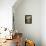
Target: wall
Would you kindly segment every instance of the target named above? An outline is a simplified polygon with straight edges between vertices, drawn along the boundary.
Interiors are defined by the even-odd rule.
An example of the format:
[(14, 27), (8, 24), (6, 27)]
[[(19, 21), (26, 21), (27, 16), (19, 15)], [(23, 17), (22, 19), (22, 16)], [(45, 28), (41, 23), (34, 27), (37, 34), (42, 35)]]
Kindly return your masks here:
[(42, 46), (46, 46), (46, 0), (42, 0), (41, 3), (41, 37), (42, 39), (41, 38), (42, 44)]
[[(41, 0), (23, 0), (23, 2), (16, 8), (14, 12), (15, 20), (15, 28), (19, 31), (17, 32), (22, 32), (25, 38), (28, 37), (26, 38), (31, 39), (35, 41), (36, 45), (37, 46), (41, 46), (41, 33), (40, 35), (41, 29)], [(32, 24), (25, 24), (25, 15), (32, 15)]]
[[(41, 0), (41, 7), (43, 7), (41, 8), (42, 12), (41, 12), (42, 14), (41, 14), (42, 16), (40, 17), (40, 0), (29, 0), (29, 1), (28, 0), (27, 1), (25, 0), (25, 1), (23, 1), (23, 3), (19, 6), (19, 8), (15, 9), (16, 11), (15, 11), (15, 14), (16, 16), (15, 16), (15, 26), (18, 31), (23, 32), (25, 38), (25, 36), (28, 36), (26, 35), (26, 32), (28, 35), (30, 34), (31, 37), (29, 38), (34, 39), (37, 42), (38, 45), (40, 42), (37, 42), (38, 40), (40, 40), (40, 36), (39, 36), (40, 34), (39, 33), (41, 32), (41, 35), (42, 37), (41, 38), (43, 38), (41, 40), (42, 41), (42, 46), (46, 46), (46, 36), (45, 35), (46, 35), (46, 0)], [(3, 26), (4, 27), (12, 28), (12, 16), (11, 15), (12, 15), (12, 6), (13, 6), (13, 4), (16, 2), (16, 0), (0, 0), (0, 26)], [(33, 20), (32, 24), (25, 24), (25, 20), (24, 19), (25, 18), (25, 14), (32, 14)], [(40, 22), (40, 18), (41, 18), (41, 22)], [(40, 25), (41, 25), (41, 28), (40, 28)], [(40, 23), (42, 23), (40, 24)], [(40, 29), (42, 29), (40, 30)], [(33, 32), (35, 32), (33, 33)], [(21, 25), (21, 26), (20, 26)], [(38, 32), (38, 33), (37, 33)]]
[(0, 27), (6, 27), (10, 29), (12, 28), (12, 8), (13, 4), (17, 1), (15, 0), (0, 0)]

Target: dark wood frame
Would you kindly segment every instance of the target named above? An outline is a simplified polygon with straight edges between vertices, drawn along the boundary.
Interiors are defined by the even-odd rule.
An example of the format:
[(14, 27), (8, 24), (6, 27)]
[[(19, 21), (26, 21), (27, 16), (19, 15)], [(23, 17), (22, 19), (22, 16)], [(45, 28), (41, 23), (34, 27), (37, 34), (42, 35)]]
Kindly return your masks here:
[(32, 24), (32, 15), (25, 15), (25, 24)]

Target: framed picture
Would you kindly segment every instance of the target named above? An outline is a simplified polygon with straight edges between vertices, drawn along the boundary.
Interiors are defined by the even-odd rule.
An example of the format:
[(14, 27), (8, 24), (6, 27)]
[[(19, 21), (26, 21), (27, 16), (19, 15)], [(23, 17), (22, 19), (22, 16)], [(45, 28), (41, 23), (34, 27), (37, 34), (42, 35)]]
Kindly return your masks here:
[(25, 15), (25, 24), (32, 24), (32, 15)]

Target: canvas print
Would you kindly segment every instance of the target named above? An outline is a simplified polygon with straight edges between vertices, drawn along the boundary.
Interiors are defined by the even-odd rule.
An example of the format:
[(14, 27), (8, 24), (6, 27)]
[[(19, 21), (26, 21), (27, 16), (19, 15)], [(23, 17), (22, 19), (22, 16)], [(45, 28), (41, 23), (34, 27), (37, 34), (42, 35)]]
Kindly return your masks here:
[(32, 24), (32, 15), (25, 15), (25, 24)]

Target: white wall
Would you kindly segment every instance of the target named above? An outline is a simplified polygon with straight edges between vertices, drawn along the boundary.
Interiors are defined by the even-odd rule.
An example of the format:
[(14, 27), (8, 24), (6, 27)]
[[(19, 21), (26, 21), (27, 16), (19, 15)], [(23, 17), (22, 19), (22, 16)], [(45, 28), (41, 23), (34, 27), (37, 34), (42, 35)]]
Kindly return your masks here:
[(12, 28), (12, 8), (13, 4), (17, 1), (15, 0), (0, 0), (0, 27), (6, 27), (10, 29)]
[[(40, 38), (41, 34), (40, 35), (41, 29), (41, 0), (23, 0), (23, 1), (15, 10), (15, 14), (14, 12), (15, 18), (15, 27), (18, 31), (23, 33), (25, 38), (28, 37), (26, 38), (31, 39), (35, 41), (36, 42), (36, 46), (42, 46), (40, 45), (41, 43), (40, 39), (41, 40)], [(25, 24), (25, 15), (32, 15), (32, 24)]]
[(46, 0), (42, 0), (41, 3), (41, 37), (42, 39), (41, 38), (42, 42), (42, 46), (46, 46)]
[[(40, 40), (40, 32), (41, 32), (41, 36), (43, 36), (41, 37), (42, 39), (41, 40), (42, 40), (42, 46), (46, 46), (46, 36), (45, 35), (46, 35), (46, 0), (41, 0), (41, 10), (43, 10), (40, 12), (40, 0), (26, 0), (20, 5), (19, 8), (16, 9), (15, 14), (16, 16), (15, 16), (15, 25), (17, 30), (21, 32), (23, 32), (25, 38), (25, 36), (28, 36), (26, 35), (26, 32), (27, 34), (30, 34), (31, 37), (30, 37), (31, 39), (33, 38), (37, 42), (38, 45), (40, 42), (37, 42), (38, 41)], [(16, 0), (0, 0), (0, 26), (3, 26), (4, 27), (12, 28), (12, 6), (13, 6), (13, 4), (16, 2)], [(32, 15), (32, 20), (33, 20), (32, 24), (25, 24), (25, 14), (31, 14)], [(40, 17), (40, 13), (42, 13), (41, 15), (43, 16)], [(41, 18), (41, 22), (40, 22), (40, 18)], [(41, 28), (40, 25), (41, 25)], [(25, 2), (26, 2), (26, 3)], [(41, 23), (41, 24), (40, 24)]]

